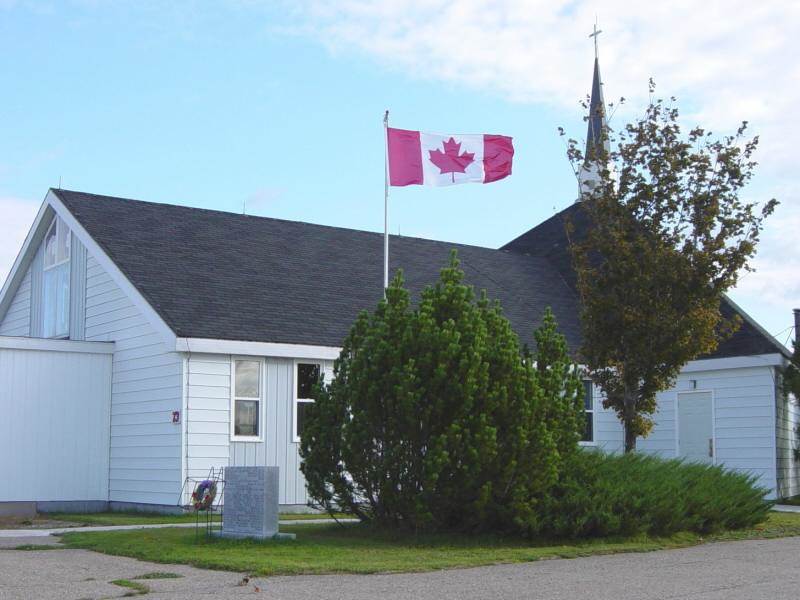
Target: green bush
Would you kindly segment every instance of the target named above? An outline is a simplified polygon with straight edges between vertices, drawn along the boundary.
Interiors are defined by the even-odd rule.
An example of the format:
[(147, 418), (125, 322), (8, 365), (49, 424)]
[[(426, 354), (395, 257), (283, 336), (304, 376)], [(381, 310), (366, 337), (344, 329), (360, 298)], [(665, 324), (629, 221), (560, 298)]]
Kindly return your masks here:
[(754, 525), (764, 520), (772, 504), (765, 499), (768, 490), (756, 486), (754, 477), (727, 470), (721, 467), (662, 459), (642, 454), (610, 455), (595, 451), (586, 451), (570, 457), (559, 482), (540, 505), (542, 527), (535, 533), (560, 537), (582, 537), (643, 534), (666, 535), (681, 531), (709, 533), (726, 529), (736, 529)]
[(455, 255), (436, 285), (425, 289), (414, 307), (399, 274), (374, 312), (359, 315), (334, 366), (334, 380), (315, 386), (315, 403), (306, 420), (300, 447), (302, 466), (311, 499), (329, 512), (343, 512), (379, 526), (424, 531), (478, 531), (490, 529), (525, 536), (581, 537), (646, 534), (665, 535), (686, 530), (704, 533), (753, 525), (763, 520), (770, 505), (753, 478), (719, 468), (639, 455), (613, 456), (579, 449), (577, 441), (583, 420), (582, 381), (549, 309), (536, 336), (536, 353), (524, 351), (499, 306), (465, 285)]
[(311, 498), (329, 511), (341, 510), (377, 525), (431, 531), (540, 528), (538, 505), (556, 483), (564, 461), (578, 450), (583, 388), (577, 369), (571, 364), (564, 339), (557, 332), (553, 316), (548, 310), (537, 336), (537, 353), (525, 353), (498, 304), (476, 294), (465, 284), (454, 253), (450, 265), (442, 270), (439, 282), (423, 291), (415, 308), (399, 274), (374, 312), (359, 315), (335, 364), (333, 382), (315, 388), (315, 404), (305, 424), (301, 444), (302, 467)]

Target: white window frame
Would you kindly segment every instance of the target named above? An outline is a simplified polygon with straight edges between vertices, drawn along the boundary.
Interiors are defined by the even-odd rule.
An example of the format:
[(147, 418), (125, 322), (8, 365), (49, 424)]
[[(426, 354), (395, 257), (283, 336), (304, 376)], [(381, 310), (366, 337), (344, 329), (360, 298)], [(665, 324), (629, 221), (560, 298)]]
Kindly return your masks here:
[[(57, 290), (56, 288), (55, 306), (48, 307), (45, 301), (46, 293), (45, 274), (70, 263), (72, 250), (71, 232), (68, 226), (57, 214), (53, 219), (45, 234), (42, 243), (43, 259), (42, 257), (43, 275), (41, 293), (41, 327), (42, 335), (52, 339), (68, 339), (70, 335), (70, 308), (72, 291), (71, 286), (71, 268), (67, 266), (67, 283), (68, 287), (66, 331), (56, 331), (51, 335), (47, 335), (44, 330), (45, 316), (49, 309), (55, 311), (54, 323), (57, 324), (58, 307)], [(46, 265), (46, 242), (51, 233), (55, 228), (55, 252), (57, 257), (59, 234), (65, 235), (67, 251), (67, 257), (50, 265)], [(66, 231), (62, 234), (61, 229)]]
[[(264, 417), (265, 412), (264, 408), (265, 404), (264, 398), (266, 385), (265, 382), (266, 371), (264, 358), (251, 356), (232, 356), (230, 367), (230, 437), (231, 441), (247, 442), (261, 442), (264, 438), (264, 430), (265, 426)], [(256, 362), (259, 366), (259, 384), (258, 397), (251, 398), (236, 395), (236, 362)], [(244, 436), (235, 434), (235, 422), (236, 400), (255, 401), (259, 402), (257, 411), (258, 419), (258, 435), (254, 436)]]
[(298, 372), (300, 364), (310, 364), (319, 366), (320, 373), (326, 380), (328, 379), (325, 362), (321, 360), (309, 359), (296, 359), (294, 362), (292, 387), (293, 385), (292, 420), (292, 439), (293, 443), (300, 443), (301, 439), (298, 433), (298, 405), (301, 403), (315, 403), (314, 399), (298, 397), (298, 385), (299, 381)]
[(588, 447), (597, 446), (596, 416), (597, 414), (597, 395), (595, 392), (596, 387), (591, 380), (584, 379), (583, 382), (589, 381), (592, 394), (591, 403), (591, 407), (587, 410), (584, 405), (582, 410), (582, 414), (591, 413), (592, 427), (592, 440), (579, 440), (579, 445)]

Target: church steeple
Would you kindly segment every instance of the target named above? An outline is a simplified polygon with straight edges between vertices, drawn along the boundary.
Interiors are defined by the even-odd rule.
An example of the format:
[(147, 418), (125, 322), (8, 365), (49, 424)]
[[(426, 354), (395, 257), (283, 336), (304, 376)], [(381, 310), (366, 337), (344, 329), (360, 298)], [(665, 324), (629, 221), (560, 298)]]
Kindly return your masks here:
[(592, 158), (603, 154), (607, 154), (610, 150), (610, 146), (607, 134), (607, 127), (606, 114), (602, 83), (600, 75), (599, 60), (596, 55), (594, 63), (594, 67), (592, 87), (589, 110), (585, 157), (587, 161), (592, 160)]
[(600, 170), (597, 161), (599, 157), (607, 155), (610, 149), (602, 80), (600, 73), (597, 37), (602, 31), (597, 29), (596, 23), (593, 32), (589, 37), (594, 38), (595, 54), (592, 87), (589, 109), (584, 163), (579, 174), (579, 185), (581, 198), (585, 193), (591, 193), (596, 185), (600, 182)]

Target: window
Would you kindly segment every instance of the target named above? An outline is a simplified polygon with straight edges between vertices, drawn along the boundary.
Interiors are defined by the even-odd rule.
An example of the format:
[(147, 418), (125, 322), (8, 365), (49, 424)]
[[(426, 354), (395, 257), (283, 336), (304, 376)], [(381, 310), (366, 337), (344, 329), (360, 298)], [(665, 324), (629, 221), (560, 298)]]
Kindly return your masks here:
[(312, 409), (314, 401), (312, 395), (313, 386), (319, 382), (321, 373), (321, 365), (317, 363), (305, 363), (297, 362), (295, 369), (295, 389), (294, 412), (294, 429), (293, 436), (295, 442), (299, 442), (301, 437), (304, 425), (308, 411)]
[(42, 291), (42, 337), (59, 338), (69, 337), (70, 276), (70, 232), (66, 225), (60, 218), (56, 216), (45, 237), (44, 244), (44, 257)]
[(233, 437), (247, 439), (259, 438), (260, 432), (261, 382), (261, 361), (253, 360), (234, 360), (234, 383), (232, 424), (233, 428)]
[(581, 438), (581, 442), (586, 443), (594, 443), (594, 413), (593, 390), (593, 386), (591, 380), (584, 380), (584, 407), (585, 421), (584, 430)]

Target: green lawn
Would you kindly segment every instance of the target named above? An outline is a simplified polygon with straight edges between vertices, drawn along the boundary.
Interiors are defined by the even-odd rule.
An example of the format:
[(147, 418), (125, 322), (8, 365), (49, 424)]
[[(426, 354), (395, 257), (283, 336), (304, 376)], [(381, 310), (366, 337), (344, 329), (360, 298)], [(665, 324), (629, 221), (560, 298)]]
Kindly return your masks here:
[(666, 538), (603, 539), (577, 542), (570, 541), (529, 543), (517, 539), (492, 536), (427, 535), (419, 536), (379, 533), (359, 525), (312, 524), (283, 527), (282, 531), (297, 533), (297, 540), (260, 542), (212, 539), (196, 541), (194, 530), (166, 529), (107, 532), (77, 532), (64, 534), (63, 539), (67, 547), (80, 548), (156, 562), (190, 564), (198, 567), (246, 572), (261, 575), (327, 573), (363, 573), (423, 571), (494, 564), (532, 561), (554, 557), (574, 557), (608, 553), (649, 551), (693, 545), (707, 541), (768, 538), (800, 534), (800, 514), (771, 513), (767, 522), (755, 528), (703, 538), (695, 534), (685, 533)]
[[(126, 525), (194, 523), (196, 518), (194, 513), (190, 513), (171, 515), (159, 513), (131, 512), (115, 512), (87, 513), (49, 513), (45, 515), (48, 519), (73, 523), (86, 526), (97, 525)], [(279, 515), (281, 519), (288, 519), (299, 520), (329, 518), (328, 514), (296, 514), (288, 513)], [(219, 521), (219, 515), (214, 515), (214, 521)], [(201, 514), (201, 520), (205, 521), (205, 516)]]
[(800, 495), (797, 495), (789, 498), (785, 498), (779, 501), (779, 504), (791, 505), (796, 506), (800, 506)]

